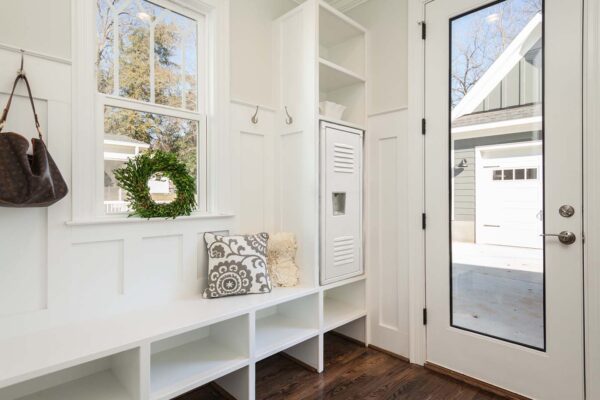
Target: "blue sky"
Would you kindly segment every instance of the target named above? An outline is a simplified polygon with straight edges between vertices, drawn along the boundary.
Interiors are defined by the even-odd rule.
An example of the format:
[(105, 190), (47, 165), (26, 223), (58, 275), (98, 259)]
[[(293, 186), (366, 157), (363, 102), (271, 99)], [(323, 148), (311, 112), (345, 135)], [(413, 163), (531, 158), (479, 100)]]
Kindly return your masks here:
[(500, 3), (495, 4), (451, 21), (452, 37), (451, 55), (452, 59), (452, 101), (453, 105), (457, 104), (464, 95), (464, 91), (472, 87), (483, 74), (524, 27), (539, 11), (541, 7), (541, 0), (506, 0)]

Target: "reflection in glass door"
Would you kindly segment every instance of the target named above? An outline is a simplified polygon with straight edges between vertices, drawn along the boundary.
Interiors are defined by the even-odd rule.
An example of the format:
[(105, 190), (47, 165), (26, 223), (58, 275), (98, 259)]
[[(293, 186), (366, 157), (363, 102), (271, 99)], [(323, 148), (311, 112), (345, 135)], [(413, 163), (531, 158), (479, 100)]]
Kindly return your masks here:
[(543, 57), (542, 0), (504, 0), (450, 19), (450, 140), (451, 322), (452, 326), (539, 349), (545, 349), (544, 243), (542, 236), (544, 221), (544, 204), (543, 87)]

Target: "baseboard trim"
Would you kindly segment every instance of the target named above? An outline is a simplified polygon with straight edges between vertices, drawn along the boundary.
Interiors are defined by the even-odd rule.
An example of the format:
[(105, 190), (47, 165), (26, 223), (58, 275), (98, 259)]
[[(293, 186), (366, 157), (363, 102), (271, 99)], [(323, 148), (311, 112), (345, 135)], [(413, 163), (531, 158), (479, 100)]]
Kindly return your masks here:
[(333, 330), (326, 333), (329, 334), (334, 335), (346, 340), (354, 343), (361, 346), (366, 347), (368, 346), (364, 342), (346, 335)]
[(279, 355), (292, 361), (295, 363), (311, 372), (318, 373), (318, 369), (288, 354), (283, 351), (279, 353)]
[(410, 359), (409, 358), (392, 352), (373, 345), (369, 343), (368, 347), (374, 350), (388, 355), (406, 362), (410, 363)]
[(235, 397), (217, 383), (215, 382), (211, 382), (210, 385), (217, 393), (223, 397), (228, 400), (236, 400), (236, 397)]
[(518, 394), (491, 384), (454, 371), (430, 362), (426, 362), (424, 367), (429, 370), (449, 377), (494, 394), (500, 396), (504, 397), (510, 400), (532, 400), (529, 398)]

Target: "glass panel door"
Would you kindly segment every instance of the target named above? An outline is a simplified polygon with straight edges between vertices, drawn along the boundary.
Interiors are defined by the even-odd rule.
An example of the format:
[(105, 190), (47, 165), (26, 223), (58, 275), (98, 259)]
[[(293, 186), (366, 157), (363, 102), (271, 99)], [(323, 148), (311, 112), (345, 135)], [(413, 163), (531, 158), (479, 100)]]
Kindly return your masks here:
[(544, 152), (543, 139), (543, 19), (542, 0), (507, 0), (490, 4), (450, 19), (450, 78), (449, 99), (450, 132), (451, 272), (451, 326), (540, 349), (545, 349), (544, 280), (544, 242), (542, 237), (544, 220), (543, 183)]
[[(425, 2), (423, 13), (427, 31), (423, 58), (425, 98), (423, 115), (428, 129), (424, 137), (424, 184), (426, 217), (425, 248), (427, 363), (447, 368), (524, 396), (548, 400), (583, 399), (583, 295), (582, 182), (583, 0), (433, 0)], [(564, 209), (574, 212), (565, 216)]]

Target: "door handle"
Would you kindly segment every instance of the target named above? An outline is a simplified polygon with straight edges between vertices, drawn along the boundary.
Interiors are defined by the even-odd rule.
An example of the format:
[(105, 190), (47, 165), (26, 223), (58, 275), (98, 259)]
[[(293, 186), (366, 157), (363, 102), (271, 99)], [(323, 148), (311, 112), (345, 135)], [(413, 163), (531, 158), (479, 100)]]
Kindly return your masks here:
[(539, 236), (546, 237), (558, 237), (559, 241), (564, 244), (569, 245), (573, 244), (576, 240), (576, 236), (573, 232), (567, 231), (563, 231), (558, 234), (542, 234)]

